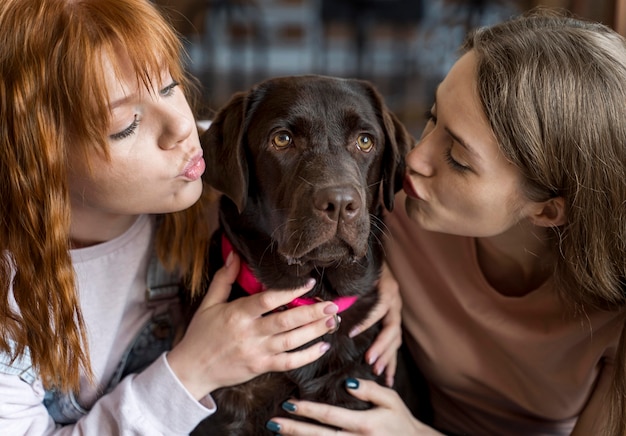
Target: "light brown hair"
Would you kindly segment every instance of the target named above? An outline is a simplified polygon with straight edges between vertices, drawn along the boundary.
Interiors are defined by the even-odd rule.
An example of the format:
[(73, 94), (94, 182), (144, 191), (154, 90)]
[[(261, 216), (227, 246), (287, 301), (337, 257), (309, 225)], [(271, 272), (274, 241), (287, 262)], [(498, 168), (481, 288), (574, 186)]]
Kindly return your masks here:
[[(46, 387), (56, 386), (65, 390), (79, 388), (80, 368), (89, 376), (91, 371), (83, 321), (77, 297), (75, 279), (69, 251), (70, 207), (68, 180), (68, 156), (78, 154), (86, 158), (95, 153), (107, 155), (107, 133), (110, 115), (102, 61), (104, 55), (114, 62), (119, 58), (116, 51), (122, 48), (132, 63), (139, 84), (152, 89), (150, 82), (165, 66), (186, 91), (193, 89), (182, 67), (181, 48), (178, 36), (148, 0), (3, 0), (0, 6), (0, 165), (0, 350), (15, 357), (29, 349), (34, 368), (40, 375)], [(187, 210), (164, 216), (157, 237), (157, 251), (168, 267), (178, 270), (187, 277), (189, 287), (196, 291), (202, 286), (205, 245), (210, 233), (204, 215), (208, 193), (206, 189), (202, 200)]]
[[(626, 41), (609, 27), (538, 9), (518, 18), (490, 27), (477, 30), (468, 37), (463, 48), (477, 54), (478, 90), (482, 104), (501, 149), (508, 159), (521, 170), (525, 180), (524, 191), (530, 199), (541, 202), (560, 195), (565, 200), (567, 224), (554, 229), (554, 248), (557, 255), (554, 280), (564, 299), (580, 313), (589, 308), (600, 310), (620, 310), (626, 304)], [(609, 403), (611, 420), (607, 434), (623, 434), (626, 427), (626, 366), (624, 336), (623, 332), (617, 354), (613, 397)]]

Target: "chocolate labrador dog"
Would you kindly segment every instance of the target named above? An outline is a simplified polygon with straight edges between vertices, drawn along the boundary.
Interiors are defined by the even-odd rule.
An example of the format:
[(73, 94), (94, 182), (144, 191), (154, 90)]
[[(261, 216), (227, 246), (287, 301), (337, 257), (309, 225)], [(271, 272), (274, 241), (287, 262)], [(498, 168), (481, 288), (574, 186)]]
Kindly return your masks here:
[(213, 237), (210, 258), (211, 268), (217, 269), (231, 250), (235, 250), (245, 264), (232, 294), (233, 298), (267, 289), (289, 289), (301, 286), (312, 276), (317, 280), (314, 289), (291, 305), (305, 304), (320, 300), (334, 300), (340, 308), (341, 323), (337, 331), (324, 337), (332, 346), (320, 359), (302, 368), (283, 373), (271, 373), (259, 376), (248, 383), (214, 392), (218, 412), (198, 426), (194, 434), (261, 435), (269, 418), (282, 414), (280, 404), (290, 397), (321, 401), (355, 409), (370, 407), (345, 392), (344, 383), (349, 376), (376, 379), (363, 357), (381, 327), (375, 326), (353, 338), (348, 337), (350, 329), (364, 319), (378, 301), (377, 282), (384, 256), (382, 244), (384, 226), (381, 214), (393, 207), (394, 194), (400, 189), (404, 172), (404, 157), (413, 143), (411, 136), (387, 108), (378, 92), (366, 81), (308, 75), (270, 79), (245, 92), (237, 93), (218, 113), (202, 140), (207, 166), (205, 176), (208, 183), (224, 194), (220, 201), (220, 228)]

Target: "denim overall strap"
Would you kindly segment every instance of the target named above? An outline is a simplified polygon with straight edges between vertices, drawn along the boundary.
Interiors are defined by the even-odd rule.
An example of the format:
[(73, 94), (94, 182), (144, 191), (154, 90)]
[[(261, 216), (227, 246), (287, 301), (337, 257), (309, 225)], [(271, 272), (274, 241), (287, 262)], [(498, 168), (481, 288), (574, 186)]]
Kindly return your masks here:
[[(179, 287), (180, 280), (177, 274), (166, 271), (154, 253), (150, 260), (147, 273), (146, 303), (154, 312), (152, 317), (140, 331), (130, 344), (124, 353), (104, 393), (108, 393), (115, 388), (126, 375), (140, 372), (152, 363), (164, 352), (171, 349), (175, 337), (176, 329), (180, 320)], [(74, 423), (88, 412), (77, 401), (73, 393), (64, 393), (56, 390), (46, 391), (44, 401), (49, 413), (56, 423), (63, 424), (69, 424)]]
[[(69, 393), (61, 395), (59, 391), (55, 390), (45, 391), (44, 400), (44, 404), (48, 408), (48, 412), (57, 423), (65, 424), (74, 422), (83, 415), (88, 412), (80, 406), (76, 400), (73, 393)], [(32, 386), (38, 377), (33, 368), (30, 355), (30, 351), (27, 347), (22, 354), (12, 361), (8, 353), (2, 353), (0, 356), (0, 373), (12, 375), (18, 375), (22, 381)]]
[(142, 328), (123, 354), (122, 358), (107, 387), (105, 392), (109, 392), (127, 375), (133, 373), (139, 373), (157, 359), (162, 353), (171, 349), (177, 332), (177, 328), (181, 325), (180, 292), (181, 292), (180, 279), (178, 273), (166, 271), (154, 253), (148, 266), (147, 285), (145, 293), (146, 303), (153, 312), (151, 319)]

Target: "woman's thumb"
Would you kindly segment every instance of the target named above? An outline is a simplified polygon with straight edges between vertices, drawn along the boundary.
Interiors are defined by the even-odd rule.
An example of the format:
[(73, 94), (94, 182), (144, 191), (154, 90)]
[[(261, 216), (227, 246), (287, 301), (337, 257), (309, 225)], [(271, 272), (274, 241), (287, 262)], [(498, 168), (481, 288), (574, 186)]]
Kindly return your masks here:
[(216, 273), (211, 281), (207, 294), (203, 301), (202, 306), (209, 306), (220, 303), (226, 302), (230, 293), (232, 285), (236, 279), (240, 269), (240, 261), (239, 256), (232, 252), (227, 257), (225, 264)]

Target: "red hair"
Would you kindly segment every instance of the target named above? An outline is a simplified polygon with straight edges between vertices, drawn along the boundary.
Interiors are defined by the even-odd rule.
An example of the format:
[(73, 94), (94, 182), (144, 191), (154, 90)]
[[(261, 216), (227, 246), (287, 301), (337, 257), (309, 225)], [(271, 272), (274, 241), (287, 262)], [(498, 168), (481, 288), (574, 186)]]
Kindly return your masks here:
[[(190, 84), (185, 76), (180, 56), (182, 52), (178, 36), (148, 0), (3, 0), (0, 7), (0, 135), (0, 249), (3, 253), (0, 260), (0, 352), (10, 353), (15, 358), (29, 348), (33, 364), (47, 387), (55, 386), (65, 390), (78, 388), (81, 371), (90, 377), (91, 371), (83, 320), (77, 298), (74, 274), (70, 256), (70, 203), (68, 181), (68, 155), (79, 153), (86, 159), (93, 153), (107, 154), (107, 132), (109, 121), (108, 97), (103, 72), (103, 55), (115, 62), (121, 47), (131, 61), (139, 84), (151, 89), (150, 82), (165, 66), (187, 91)], [(187, 210), (166, 216), (157, 236), (158, 251), (168, 266), (180, 270), (187, 278), (191, 289), (198, 292), (204, 279), (204, 255), (210, 231), (205, 215), (209, 193), (206, 188), (203, 199)], [(16, 307), (10, 299), (11, 282)]]

